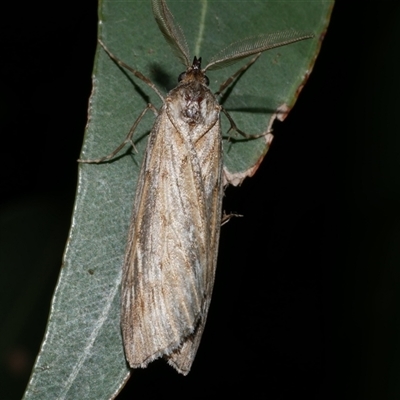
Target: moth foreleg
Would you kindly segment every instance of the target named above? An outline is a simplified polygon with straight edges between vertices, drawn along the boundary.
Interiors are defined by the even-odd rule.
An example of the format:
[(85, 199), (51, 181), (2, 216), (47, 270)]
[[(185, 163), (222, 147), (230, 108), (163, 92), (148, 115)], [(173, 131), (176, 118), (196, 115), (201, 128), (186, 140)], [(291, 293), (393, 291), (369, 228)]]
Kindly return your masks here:
[(259, 58), (262, 53), (261, 52), (255, 55), (249, 62), (240, 68), (237, 72), (232, 75), (225, 81), (220, 85), (219, 89), (215, 94), (216, 96), (220, 96), (225, 89), (239, 76), (247, 70), (251, 65), (255, 63), (255, 61)]
[(140, 79), (153, 89), (154, 91), (161, 99), (164, 103), (164, 98), (159, 91), (152, 81), (144, 75), (139, 71), (131, 67), (125, 63), (117, 57), (107, 48), (103, 42), (99, 39), (98, 41), (110, 58), (114, 61), (120, 66), (126, 69), (132, 73), (138, 78)]

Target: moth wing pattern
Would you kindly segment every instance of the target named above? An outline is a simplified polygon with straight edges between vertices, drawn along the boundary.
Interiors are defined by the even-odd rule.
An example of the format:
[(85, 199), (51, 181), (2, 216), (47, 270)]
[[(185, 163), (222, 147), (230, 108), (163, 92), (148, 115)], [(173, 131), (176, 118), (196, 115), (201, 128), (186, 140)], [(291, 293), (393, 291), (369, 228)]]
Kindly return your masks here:
[(186, 375), (189, 371), (201, 338), (211, 298), (215, 274), (221, 218), (222, 180), (222, 142), (219, 117), (220, 108), (213, 94), (204, 86), (199, 86), (199, 111), (193, 124), (193, 118), (181, 118), (193, 93), (193, 87), (180, 86), (169, 93), (151, 132), (137, 187), (123, 271), (121, 327), (124, 338), (126, 357), (131, 367), (144, 367), (154, 359), (163, 356), (180, 372)]

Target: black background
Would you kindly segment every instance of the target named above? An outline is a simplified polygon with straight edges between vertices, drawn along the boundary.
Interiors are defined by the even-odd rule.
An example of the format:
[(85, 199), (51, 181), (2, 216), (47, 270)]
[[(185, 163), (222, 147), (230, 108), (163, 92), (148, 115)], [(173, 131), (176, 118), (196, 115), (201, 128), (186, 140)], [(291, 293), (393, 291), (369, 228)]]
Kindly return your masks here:
[[(145, 370), (136, 371), (118, 398), (125, 399), (144, 394), (148, 397), (203, 398), (211, 394), (235, 394), (253, 398), (288, 399), (303, 397), (314, 399), (396, 399), (400, 397), (398, 378), (400, 367), (398, 303), (400, 225), (398, 207), (400, 195), (398, 174), (400, 170), (398, 53), (400, 29), (400, 7), (397, 1), (353, 3), (339, 0), (334, 9), (330, 26), (314, 69), (296, 105), (285, 122), (275, 124), (275, 142), (256, 175), (240, 187), (227, 189), (224, 210), (242, 213), (244, 218), (235, 218), (222, 228), (218, 272), (207, 327), (191, 373), (186, 377), (180, 376), (162, 360), (153, 363)], [(0, 378), (2, 399), (18, 399), (22, 395), (42, 338), (68, 232), (76, 187), (77, 165), (85, 124), (97, 30), (97, 3), (87, 0), (76, 7), (66, 7), (63, 3), (18, 5), (3, 15), (0, 122), (1, 126), (1, 272)]]

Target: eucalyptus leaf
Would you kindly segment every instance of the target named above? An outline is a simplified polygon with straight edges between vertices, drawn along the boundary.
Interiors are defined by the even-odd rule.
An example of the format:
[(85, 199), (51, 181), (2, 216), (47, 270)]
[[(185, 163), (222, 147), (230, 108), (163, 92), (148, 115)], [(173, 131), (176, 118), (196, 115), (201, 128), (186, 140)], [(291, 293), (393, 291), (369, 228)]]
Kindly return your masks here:
[[(134, 133), (135, 149), (127, 147), (110, 162), (97, 165), (81, 163), (74, 214), (62, 269), (54, 296), (46, 333), (24, 399), (105, 399), (114, 398), (128, 379), (130, 371), (125, 360), (120, 329), (120, 287), (121, 271), (136, 182), (148, 136), (155, 116), (148, 112)], [(258, 134), (269, 130), (275, 117), (283, 119), (278, 110), (287, 112), (292, 108), (301, 89), (311, 71), (329, 20), (334, 1), (322, 0), (309, 2), (291, 1), (252, 1), (230, 2), (197, 0), (193, 1), (169, 1), (168, 6), (185, 34), (191, 55), (202, 56), (204, 66), (216, 54), (233, 42), (262, 33), (270, 33), (293, 29), (300, 32), (313, 32), (316, 38), (268, 51), (228, 89), (221, 101), (241, 130), (249, 134)], [(152, 80), (162, 92), (166, 93), (176, 85), (177, 78), (184, 69), (167, 44), (154, 19), (150, 1), (131, 1), (119, 2), (102, 0), (99, 5), (99, 36), (114, 55)], [(98, 45), (93, 74), (93, 89), (89, 105), (89, 116), (81, 158), (90, 159), (106, 156), (122, 142), (136, 119), (149, 102), (160, 108), (161, 102), (157, 95), (143, 82), (117, 66)], [(239, 183), (246, 176), (253, 174), (267, 152), (271, 136), (253, 140), (231, 140), (224, 143), (224, 162), (231, 177)], [(240, 63), (208, 73), (211, 90), (217, 91), (220, 84), (240, 67)], [(223, 131), (227, 133), (229, 125), (222, 116)]]

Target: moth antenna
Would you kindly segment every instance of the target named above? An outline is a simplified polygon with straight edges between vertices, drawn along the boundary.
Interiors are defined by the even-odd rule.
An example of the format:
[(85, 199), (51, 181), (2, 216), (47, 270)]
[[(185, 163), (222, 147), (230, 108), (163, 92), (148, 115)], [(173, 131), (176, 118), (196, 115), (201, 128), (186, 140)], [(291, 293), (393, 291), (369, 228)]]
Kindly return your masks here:
[(294, 30), (287, 31), (277, 32), (270, 34), (263, 34), (243, 39), (236, 42), (232, 43), (212, 57), (208, 65), (204, 68), (203, 73), (207, 70), (213, 70), (223, 68), (235, 63), (240, 60), (249, 56), (266, 51), (267, 50), (307, 39), (313, 38), (314, 34), (298, 32)]
[(175, 23), (173, 15), (167, 6), (166, 2), (163, 0), (152, 0), (153, 13), (160, 30), (175, 54), (179, 59), (187, 68), (191, 66), (188, 45), (182, 29), (177, 23)]

